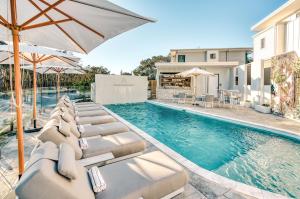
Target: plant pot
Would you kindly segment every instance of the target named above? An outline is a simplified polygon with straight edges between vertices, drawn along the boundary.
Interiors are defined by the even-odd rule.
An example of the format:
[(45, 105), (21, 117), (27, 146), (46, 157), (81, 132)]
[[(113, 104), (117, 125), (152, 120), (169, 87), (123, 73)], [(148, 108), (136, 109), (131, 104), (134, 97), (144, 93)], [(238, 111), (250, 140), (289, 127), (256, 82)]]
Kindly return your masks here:
[(255, 105), (255, 110), (262, 113), (266, 114), (270, 114), (271, 112), (271, 108), (267, 106), (257, 105)]

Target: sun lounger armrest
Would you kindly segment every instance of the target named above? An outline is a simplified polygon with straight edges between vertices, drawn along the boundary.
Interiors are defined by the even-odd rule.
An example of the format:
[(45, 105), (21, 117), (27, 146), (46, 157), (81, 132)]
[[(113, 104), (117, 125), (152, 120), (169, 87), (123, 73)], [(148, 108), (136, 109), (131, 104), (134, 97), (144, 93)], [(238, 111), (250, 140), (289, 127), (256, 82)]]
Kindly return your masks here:
[(106, 153), (104, 154), (88, 158), (80, 159), (82, 160), (77, 160), (78, 163), (82, 166), (89, 168), (93, 166), (99, 166), (104, 165), (106, 161), (113, 159), (114, 159), (114, 155), (111, 153)]

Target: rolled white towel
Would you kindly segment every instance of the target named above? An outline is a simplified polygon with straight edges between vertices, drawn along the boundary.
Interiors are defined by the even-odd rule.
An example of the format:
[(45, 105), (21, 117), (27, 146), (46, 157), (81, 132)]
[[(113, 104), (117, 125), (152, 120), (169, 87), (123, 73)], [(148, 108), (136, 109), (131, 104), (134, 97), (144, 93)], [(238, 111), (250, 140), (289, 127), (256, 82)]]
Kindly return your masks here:
[(92, 167), (92, 168), (88, 170), (88, 173), (92, 184), (93, 190), (96, 194), (97, 193), (101, 192), (105, 190), (107, 186), (98, 168), (99, 167)]
[(89, 149), (88, 148), (88, 143), (86, 138), (83, 138), (79, 139), (80, 148), (83, 150)]

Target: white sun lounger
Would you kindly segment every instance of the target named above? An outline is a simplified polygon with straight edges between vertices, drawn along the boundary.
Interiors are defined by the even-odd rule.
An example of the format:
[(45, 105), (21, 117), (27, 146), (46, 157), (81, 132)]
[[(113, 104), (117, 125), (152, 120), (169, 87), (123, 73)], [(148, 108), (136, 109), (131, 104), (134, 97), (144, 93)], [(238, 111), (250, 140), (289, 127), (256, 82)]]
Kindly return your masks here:
[[(63, 123), (57, 123), (57, 120), (50, 120), (43, 128), (37, 138), (43, 142), (47, 142), (50, 141), (54, 143), (58, 146), (62, 143), (66, 143), (70, 145), (74, 149), (76, 158), (77, 160), (84, 159), (84, 164), (92, 165), (99, 158), (103, 158), (103, 154), (106, 158), (109, 154), (109, 159), (104, 161), (118, 161), (118, 160), (138, 155), (145, 149), (145, 142), (136, 133), (132, 132), (125, 132), (112, 135), (104, 136), (98, 136), (87, 138), (83, 138), (79, 139), (74, 135), (70, 126)], [(82, 141), (85, 141), (86, 145), (82, 145)]]
[[(94, 167), (93, 169), (98, 171), (100, 175), (92, 175), (87, 169), (76, 162), (74, 158), (74, 151), (65, 143), (58, 148), (52, 143), (49, 142), (41, 145), (34, 150), (29, 160), (24, 173), (17, 185), (15, 191), (18, 198), (27, 199), (37, 198), (50, 199), (64, 199), (66, 198), (79, 199), (148, 199), (171, 198), (183, 192), (188, 178), (183, 168), (164, 154), (158, 151), (153, 152), (111, 164), (100, 167)], [(93, 180), (104, 188), (98, 191), (94, 189), (97, 183), (93, 183)]]

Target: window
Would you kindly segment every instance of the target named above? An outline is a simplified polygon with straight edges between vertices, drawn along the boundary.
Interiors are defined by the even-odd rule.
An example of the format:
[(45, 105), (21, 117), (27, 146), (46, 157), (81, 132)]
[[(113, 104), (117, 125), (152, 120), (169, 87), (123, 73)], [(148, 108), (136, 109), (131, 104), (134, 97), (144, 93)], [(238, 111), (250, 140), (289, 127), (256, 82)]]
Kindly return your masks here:
[(235, 85), (238, 86), (238, 76), (235, 76)]
[(271, 85), (271, 69), (269, 66), (268, 68), (264, 68), (264, 85)]
[(178, 62), (185, 62), (185, 57), (186, 59), (185, 55), (178, 55)]
[(262, 38), (261, 41), (261, 49), (264, 49), (265, 47), (265, 38)]
[(216, 59), (216, 55), (217, 54), (214, 53), (210, 54), (210, 59)]
[(239, 83), (239, 79), (238, 74), (239, 72), (237, 67), (235, 70), (235, 84), (237, 87)]
[(251, 85), (251, 65), (248, 65), (247, 68), (247, 85)]
[(161, 73), (159, 77), (160, 79), (160, 87), (166, 88), (183, 87), (191, 87), (191, 77), (180, 77), (176, 76), (176, 73)]

